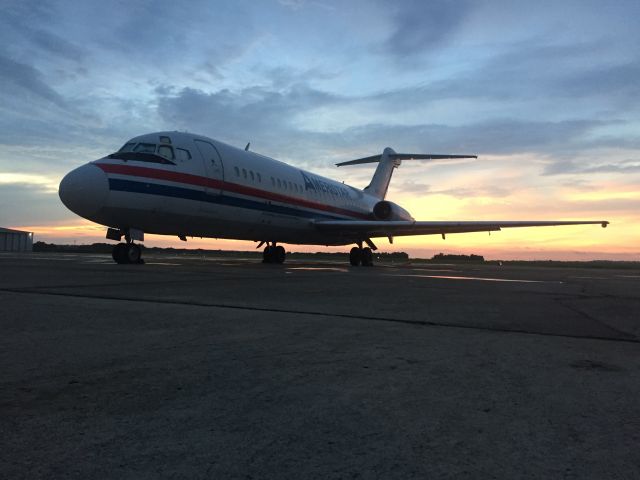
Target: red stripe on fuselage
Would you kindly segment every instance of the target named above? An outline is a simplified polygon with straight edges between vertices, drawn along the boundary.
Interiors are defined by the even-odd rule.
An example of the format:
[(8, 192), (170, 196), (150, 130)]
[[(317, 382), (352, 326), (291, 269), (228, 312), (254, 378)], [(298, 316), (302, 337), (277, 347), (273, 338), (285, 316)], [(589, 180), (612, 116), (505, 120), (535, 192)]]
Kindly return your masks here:
[(260, 198), (294, 205), (312, 209), (320, 210), (363, 219), (369, 219), (368, 215), (328, 205), (288, 196), (238, 184), (208, 178), (196, 175), (144, 167), (103, 163), (94, 163), (106, 173), (110, 173), (150, 178), (206, 187)]
[(103, 163), (94, 164), (107, 173), (111, 173), (151, 178), (176, 182), (219, 189), (223, 188), (223, 181), (209, 179), (205, 177), (189, 174), (155, 169), (153, 168)]

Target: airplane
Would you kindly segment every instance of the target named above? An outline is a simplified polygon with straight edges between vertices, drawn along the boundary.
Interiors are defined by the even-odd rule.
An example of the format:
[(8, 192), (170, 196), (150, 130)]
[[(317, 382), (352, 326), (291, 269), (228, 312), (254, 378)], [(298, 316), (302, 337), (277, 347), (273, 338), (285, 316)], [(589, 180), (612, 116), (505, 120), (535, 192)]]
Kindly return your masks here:
[(374, 238), (388, 238), (390, 243), (397, 236), (440, 234), (499, 231), (503, 228), (595, 224), (605, 227), (610, 223), (604, 220), (568, 221), (417, 221), (401, 206), (386, 199), (387, 190), (394, 170), (405, 160), (430, 160), (478, 158), (474, 155), (417, 154), (398, 153), (388, 147), (380, 154), (335, 164), (341, 166), (378, 163), (369, 186), (361, 189), (315, 174), (249, 150), (249, 143), (244, 150), (204, 136), (184, 132), (164, 131), (137, 136), (129, 140), (116, 152), (72, 170), (61, 181), (58, 194), (65, 206), (78, 215), (107, 227), (106, 238), (118, 242), (113, 249), (113, 259), (119, 264), (143, 263), (139, 242), (144, 241), (144, 233), (176, 236), (185, 242), (188, 236), (258, 241), (258, 249), (264, 245), (263, 262), (281, 264), (285, 261), (285, 248), (279, 243), (305, 245), (356, 245), (350, 250), (349, 261), (352, 266), (369, 266), (373, 265)]

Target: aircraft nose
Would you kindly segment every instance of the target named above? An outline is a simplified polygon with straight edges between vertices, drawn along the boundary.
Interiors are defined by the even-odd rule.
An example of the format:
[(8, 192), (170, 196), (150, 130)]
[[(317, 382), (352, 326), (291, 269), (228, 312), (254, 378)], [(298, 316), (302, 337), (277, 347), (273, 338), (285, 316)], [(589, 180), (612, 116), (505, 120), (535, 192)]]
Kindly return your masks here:
[(59, 197), (66, 207), (75, 213), (85, 218), (89, 218), (95, 214), (105, 205), (109, 189), (107, 176), (100, 168), (93, 164), (89, 163), (75, 169), (68, 173), (61, 181), (59, 188)]

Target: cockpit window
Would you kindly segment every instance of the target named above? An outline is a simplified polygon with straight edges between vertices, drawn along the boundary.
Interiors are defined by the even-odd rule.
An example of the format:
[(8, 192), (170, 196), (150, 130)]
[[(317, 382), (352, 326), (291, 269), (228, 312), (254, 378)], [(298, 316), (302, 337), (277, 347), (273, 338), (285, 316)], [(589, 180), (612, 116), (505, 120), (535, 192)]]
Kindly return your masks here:
[(108, 158), (113, 159), (126, 161), (133, 161), (155, 163), (162, 164), (175, 165), (175, 163), (169, 159), (164, 157), (159, 154), (146, 152), (118, 152), (108, 155)]
[(120, 152), (127, 152), (132, 151), (134, 146), (135, 146), (135, 142), (129, 142), (124, 144), (119, 151)]
[(190, 153), (187, 149), (176, 148), (176, 155), (179, 161), (186, 161), (191, 159), (192, 158)]
[(145, 143), (139, 143), (133, 150), (134, 152), (155, 153), (156, 146), (155, 144)]
[(173, 148), (169, 146), (165, 145), (159, 145), (157, 154), (165, 158), (172, 160), (175, 158), (174, 155)]
[(168, 144), (171, 144), (171, 139), (167, 136), (161, 136), (159, 137), (160, 143)]

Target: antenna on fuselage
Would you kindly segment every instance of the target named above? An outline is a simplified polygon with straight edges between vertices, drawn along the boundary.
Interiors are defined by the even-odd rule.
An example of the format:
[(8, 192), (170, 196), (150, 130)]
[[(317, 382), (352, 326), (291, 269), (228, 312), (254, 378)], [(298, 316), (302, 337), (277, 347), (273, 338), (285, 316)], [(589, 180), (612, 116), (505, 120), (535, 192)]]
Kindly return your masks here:
[(247, 151), (248, 151), (250, 146), (250, 142), (248, 142), (247, 145), (246, 145), (244, 150)]

